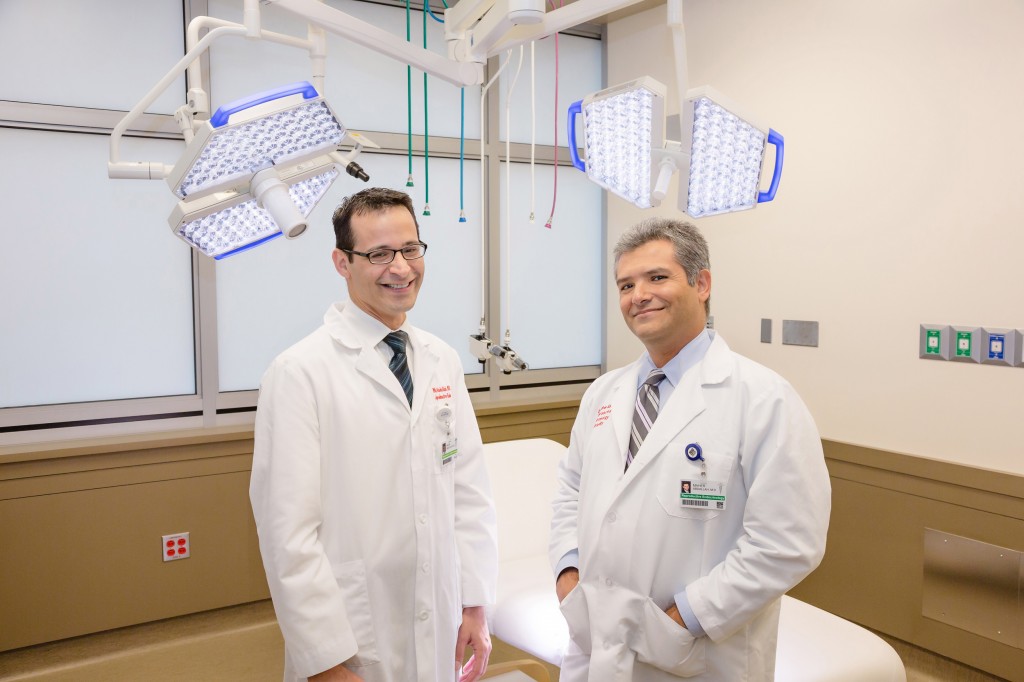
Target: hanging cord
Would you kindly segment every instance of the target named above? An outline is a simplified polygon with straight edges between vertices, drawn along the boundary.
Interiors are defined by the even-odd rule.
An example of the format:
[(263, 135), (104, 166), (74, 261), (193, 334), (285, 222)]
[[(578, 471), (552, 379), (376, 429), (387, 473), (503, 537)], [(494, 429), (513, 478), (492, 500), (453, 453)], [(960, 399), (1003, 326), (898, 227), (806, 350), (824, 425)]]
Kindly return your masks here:
[(460, 213), (458, 221), (462, 223), (467, 222), (464, 209), (464, 166), (465, 128), (465, 89), (463, 86), (460, 90), (460, 138), (459, 189)]
[[(407, 65), (407, 143), (408, 165), (408, 175), (406, 185), (408, 187), (414, 187), (413, 174), (412, 145), (412, 107), (411, 84), (411, 65)], [(410, 0), (406, 0), (406, 41), (411, 43), (411, 19)]]
[(530, 46), (531, 105), (530, 109), (531, 117), (531, 143), (530, 166), (530, 176), (531, 194), (529, 220), (530, 224), (534, 224), (535, 220), (536, 193), (535, 178), (535, 157), (536, 135), (536, 93), (535, 70), (535, 41), (531, 41)]
[(522, 68), (524, 56), (524, 45), (519, 45), (519, 62), (514, 76), (506, 88), (506, 109), (505, 113), (506, 133), (506, 189), (505, 194), (506, 212), (506, 246), (505, 250), (506, 260), (505, 274), (506, 284), (505, 290), (506, 296), (505, 308), (506, 314), (506, 339), (510, 338), (511, 318), (511, 305), (510, 301), (511, 281), (511, 238), (512, 230), (511, 207), (512, 203), (510, 184), (512, 167), (511, 166), (510, 145), (511, 131), (510, 118), (511, 99)]
[[(556, 31), (554, 35), (555, 55), (555, 68), (554, 109), (555, 113), (554, 120), (554, 171), (553, 192), (551, 212), (545, 226), (550, 229), (552, 226), (557, 200), (558, 168), (558, 117), (559, 113), (558, 106), (558, 83), (559, 61), (559, 35)], [(552, 10), (556, 9), (553, 0), (549, 0)], [(559, 0), (558, 9), (562, 6), (561, 0)]]
[[(465, 89), (463, 86), (460, 90), (460, 152), (459, 175), (459, 191), (460, 213), (458, 221), (462, 223), (467, 222), (464, 209), (464, 153), (465, 131)], [(432, 11), (428, 0), (424, 0), (424, 7), (427, 14), (437, 22), (443, 24), (444, 20), (437, 17)], [(426, 181), (427, 202), (424, 215), (429, 215), (429, 175), (427, 172)], [(425, 98), (426, 100), (426, 74), (424, 74)], [(448, 8), (448, 3), (442, 0), (443, 7)]]
[[(424, 163), (425, 199), (424, 208), (422, 216), (431, 216), (429, 201), (429, 137), (428, 114), (429, 105), (428, 94), (428, 75), (425, 71), (423, 74), (423, 90), (424, 98), (423, 102), (424, 122)], [(423, 15), (423, 49), (427, 50), (427, 11)], [(424, 8), (429, 10), (429, 0), (424, 0)]]
[[(424, 2), (424, 7), (427, 14), (437, 22), (443, 24), (444, 20), (437, 17), (432, 11), (430, 7), (429, 2)], [(447, 9), (447, 5), (446, 6)]]
[(486, 275), (486, 214), (485, 205), (486, 185), (485, 181), (486, 171), (486, 142), (487, 138), (485, 110), (486, 96), (489, 89), (509, 63), (511, 55), (511, 49), (506, 54), (504, 61), (493, 76), (481, 89), (480, 106), (481, 145), (480, 160), (480, 204), (482, 213), (481, 222), (482, 239), (481, 244), (481, 328), (484, 324), (486, 307), (485, 284), (484, 279)]

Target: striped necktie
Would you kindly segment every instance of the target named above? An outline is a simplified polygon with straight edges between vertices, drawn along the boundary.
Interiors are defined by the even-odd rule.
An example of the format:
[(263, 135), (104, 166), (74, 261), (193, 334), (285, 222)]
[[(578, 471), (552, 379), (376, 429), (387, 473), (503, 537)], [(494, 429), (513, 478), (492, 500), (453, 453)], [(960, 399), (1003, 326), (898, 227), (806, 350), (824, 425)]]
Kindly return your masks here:
[(413, 383), (407, 360), (406, 347), (409, 336), (403, 331), (390, 332), (383, 341), (391, 348), (394, 354), (389, 364), (389, 368), (397, 378), (408, 400), (410, 406), (412, 405), (413, 391)]
[(629, 467), (639, 450), (642, 443), (647, 436), (658, 414), (660, 397), (658, 385), (665, 377), (664, 371), (655, 368), (649, 374), (646, 380), (640, 387), (637, 393), (635, 408), (626, 460), (625, 469)]

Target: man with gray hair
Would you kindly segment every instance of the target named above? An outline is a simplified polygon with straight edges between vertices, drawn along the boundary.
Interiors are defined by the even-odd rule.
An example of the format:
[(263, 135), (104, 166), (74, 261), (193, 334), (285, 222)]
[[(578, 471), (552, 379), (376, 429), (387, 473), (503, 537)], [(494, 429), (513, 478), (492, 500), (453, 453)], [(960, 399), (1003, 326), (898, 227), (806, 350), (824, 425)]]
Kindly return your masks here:
[(707, 243), (694, 225), (672, 219), (651, 219), (629, 230), (615, 246), (615, 280), (625, 323), (647, 350), (636, 362), (600, 377), (584, 395), (560, 471), (549, 547), (558, 597), (571, 634), (560, 677), (561, 681), (604, 680), (668, 681), (680, 677), (708, 681), (773, 680), (781, 596), (821, 563), (830, 512), (830, 485), (818, 432), (809, 412), (790, 384), (769, 369), (731, 351), (722, 337), (706, 327), (710, 307), (711, 277)]

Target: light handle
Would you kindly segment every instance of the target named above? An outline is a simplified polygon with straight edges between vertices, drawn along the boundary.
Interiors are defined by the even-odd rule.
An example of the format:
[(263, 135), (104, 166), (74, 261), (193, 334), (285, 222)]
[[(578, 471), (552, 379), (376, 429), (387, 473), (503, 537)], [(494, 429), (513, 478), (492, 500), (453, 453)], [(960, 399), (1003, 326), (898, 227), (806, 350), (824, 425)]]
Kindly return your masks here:
[(757, 203), (764, 203), (772, 201), (775, 197), (781, 178), (784, 156), (784, 137), (773, 129), (769, 128), (768, 143), (775, 145), (776, 149), (775, 163), (772, 180), (767, 191), (758, 193)]
[(586, 167), (585, 162), (580, 159), (577, 148), (575, 123), (576, 117), (582, 113), (582, 100), (578, 100), (570, 105), (568, 109), (568, 119), (567, 123), (568, 141), (568, 146), (572, 162), (575, 167), (581, 171), (586, 172)]

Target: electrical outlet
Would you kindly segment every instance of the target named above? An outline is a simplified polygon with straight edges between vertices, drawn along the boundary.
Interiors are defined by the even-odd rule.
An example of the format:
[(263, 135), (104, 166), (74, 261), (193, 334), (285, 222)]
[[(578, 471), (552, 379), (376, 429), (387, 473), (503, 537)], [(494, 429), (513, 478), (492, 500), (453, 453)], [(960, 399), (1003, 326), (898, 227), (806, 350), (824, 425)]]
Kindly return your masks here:
[(190, 557), (190, 549), (189, 532), (180, 533), (162, 536), (162, 554), (164, 562), (181, 559)]

